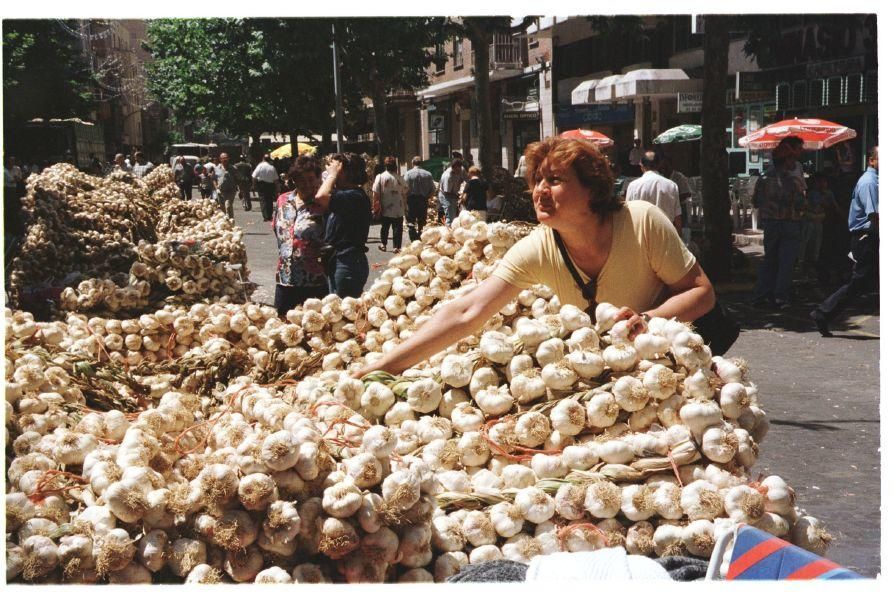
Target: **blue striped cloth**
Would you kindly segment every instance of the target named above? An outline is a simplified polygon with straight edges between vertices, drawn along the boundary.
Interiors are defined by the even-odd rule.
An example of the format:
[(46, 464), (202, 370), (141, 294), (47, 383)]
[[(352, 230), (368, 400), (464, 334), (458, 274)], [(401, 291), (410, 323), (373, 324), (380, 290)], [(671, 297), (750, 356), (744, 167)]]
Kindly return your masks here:
[(837, 564), (756, 528), (744, 524), (739, 526), (739, 530), (735, 538), (732, 554), (726, 576), (727, 580), (792, 580), (815, 579), (863, 579), (860, 575)]

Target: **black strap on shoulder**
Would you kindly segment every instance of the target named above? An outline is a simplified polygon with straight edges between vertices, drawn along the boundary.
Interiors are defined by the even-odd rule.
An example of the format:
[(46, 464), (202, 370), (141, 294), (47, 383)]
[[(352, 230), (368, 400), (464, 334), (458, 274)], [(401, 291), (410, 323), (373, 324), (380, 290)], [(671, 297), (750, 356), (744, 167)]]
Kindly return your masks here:
[(560, 252), (566, 267), (572, 276), (584, 299), (588, 304), (586, 311), (591, 318), (595, 320), (597, 280), (592, 278), (589, 282), (585, 283), (570, 257), (558, 231), (554, 229), (552, 231), (555, 242)]

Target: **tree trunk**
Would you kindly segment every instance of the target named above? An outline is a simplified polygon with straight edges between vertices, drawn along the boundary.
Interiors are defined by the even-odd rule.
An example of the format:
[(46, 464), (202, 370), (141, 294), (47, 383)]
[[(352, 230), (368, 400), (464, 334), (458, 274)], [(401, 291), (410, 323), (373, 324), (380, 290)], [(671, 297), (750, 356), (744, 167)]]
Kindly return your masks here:
[(474, 79), (474, 90), (476, 101), (475, 111), (473, 115), (478, 124), (479, 156), (479, 163), (485, 178), (491, 179), (494, 162), (493, 157), (493, 142), (492, 119), (489, 86), (489, 48), (490, 36), (487, 31), (471, 24), (469, 24), (469, 36), (475, 56), (474, 65), (475, 70)]
[(729, 41), (728, 21), (725, 17), (709, 15), (705, 17), (704, 52), (705, 60), (704, 73), (700, 170), (702, 181), (702, 198), (704, 214), (705, 234), (702, 255), (703, 267), (713, 281), (723, 281), (729, 279), (732, 256), (732, 229), (730, 213), (726, 128), (729, 122), (729, 112), (726, 106), (726, 96)]
[(297, 130), (292, 129), (289, 133), (290, 142), (290, 146), (291, 156), (293, 160), (298, 157), (299, 153), (298, 148), (298, 138), (299, 134)]
[(374, 127), (377, 151), (377, 163), (381, 165), (385, 157), (393, 154), (392, 148), (388, 134), (387, 119), (387, 99), (384, 88), (380, 81), (374, 79), (372, 87), (372, 97), (374, 116)]
[(252, 141), (249, 154), (253, 163), (260, 162), (264, 153), (260, 141), (261, 131), (251, 131), (250, 134)]

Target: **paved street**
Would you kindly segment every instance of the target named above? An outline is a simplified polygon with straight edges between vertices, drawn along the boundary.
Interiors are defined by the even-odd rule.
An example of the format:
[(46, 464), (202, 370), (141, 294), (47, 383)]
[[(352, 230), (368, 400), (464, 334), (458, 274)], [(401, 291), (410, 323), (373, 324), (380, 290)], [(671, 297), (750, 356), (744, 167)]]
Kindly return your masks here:
[[(760, 459), (753, 473), (781, 475), (798, 492), (798, 504), (822, 521), (836, 539), (828, 558), (871, 577), (880, 571), (879, 338), (879, 313), (870, 300), (856, 307), (832, 330), (843, 335), (822, 339), (807, 316), (810, 304), (822, 299), (820, 292), (801, 285), (801, 298), (787, 315), (753, 309), (745, 302), (754, 281), (757, 248), (750, 248), (749, 266), (737, 274), (734, 283), (720, 287), (721, 298), (743, 325), (742, 335), (728, 354), (745, 358), (760, 392), (759, 398), (771, 420), (772, 427), (760, 447)], [(252, 299), (272, 304), (275, 245), (269, 224), (262, 221), (257, 201), (249, 214), (236, 204), (236, 221), (244, 229), (252, 280), (262, 285)], [(370, 261), (373, 266), (370, 283), (392, 255), (377, 250), (378, 225), (371, 228)]]

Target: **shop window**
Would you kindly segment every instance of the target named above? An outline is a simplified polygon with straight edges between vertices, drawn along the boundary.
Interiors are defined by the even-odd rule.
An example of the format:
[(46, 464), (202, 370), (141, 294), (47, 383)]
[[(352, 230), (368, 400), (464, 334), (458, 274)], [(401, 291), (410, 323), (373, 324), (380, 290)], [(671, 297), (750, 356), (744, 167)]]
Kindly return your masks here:
[(792, 86), (791, 103), (791, 108), (803, 108), (807, 106), (807, 82), (802, 80), (794, 82)]
[(809, 84), (809, 96), (808, 98), (809, 106), (814, 107), (824, 106), (826, 104), (825, 91), (825, 80), (821, 79), (812, 79)]
[(791, 99), (791, 86), (787, 83), (779, 83), (776, 87), (776, 98), (777, 110), (787, 110), (792, 106)]
[(851, 74), (846, 77), (845, 96), (844, 103), (851, 104), (860, 102), (862, 90), (862, 74)]
[(843, 103), (843, 79), (839, 76), (831, 77), (827, 80), (827, 105), (836, 106)]

